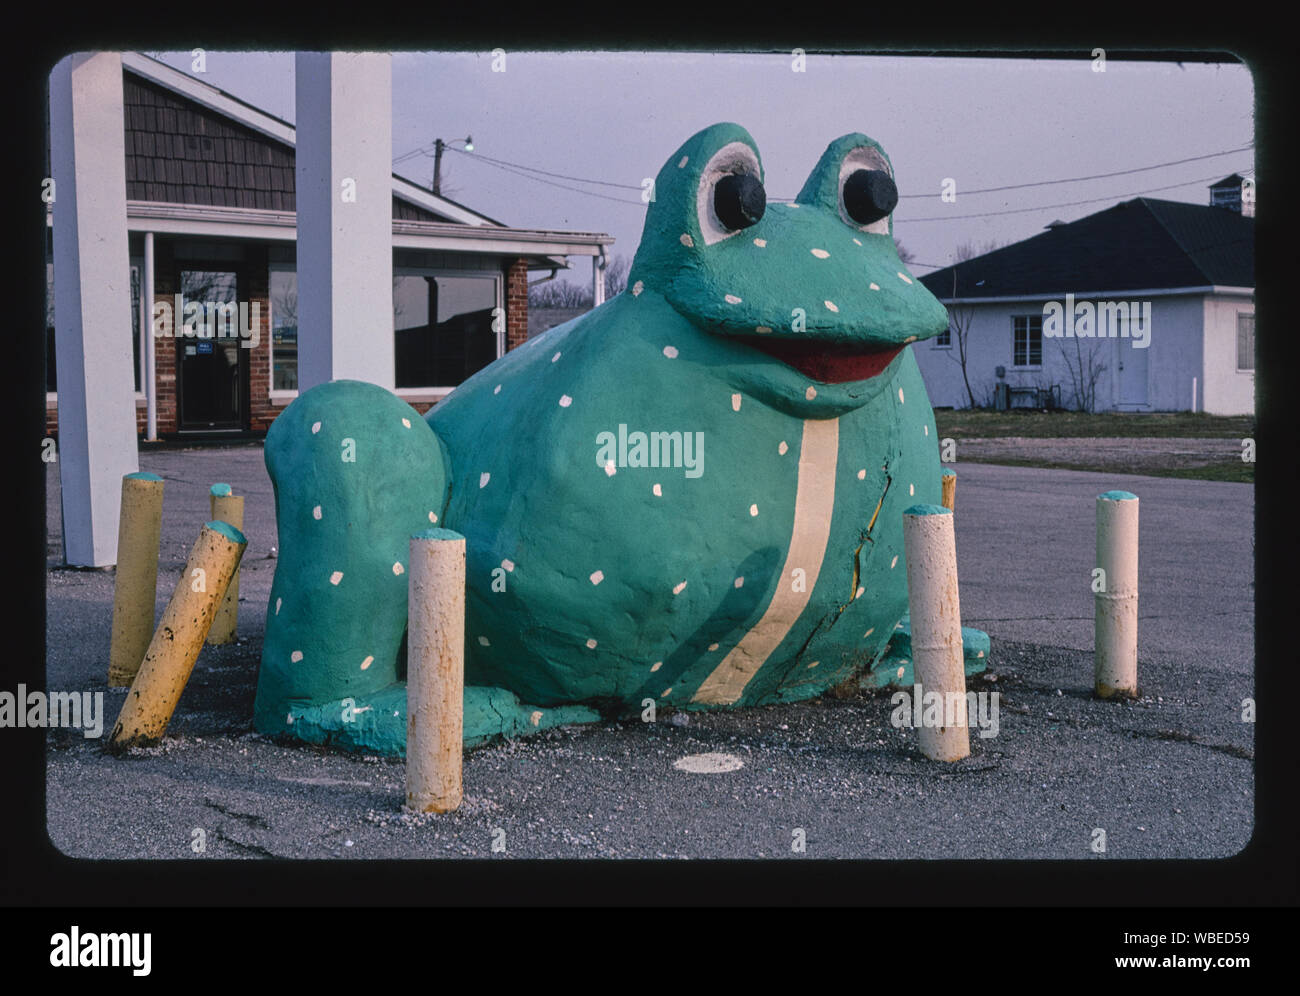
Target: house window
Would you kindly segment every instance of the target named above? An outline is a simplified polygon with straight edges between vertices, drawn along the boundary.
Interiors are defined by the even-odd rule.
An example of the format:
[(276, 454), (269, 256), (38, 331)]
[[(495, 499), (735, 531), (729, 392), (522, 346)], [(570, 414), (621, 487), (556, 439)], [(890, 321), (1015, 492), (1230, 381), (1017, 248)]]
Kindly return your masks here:
[(1016, 367), (1040, 367), (1042, 363), (1042, 315), (1029, 315), (1027, 316), (1013, 316), (1013, 356), (1012, 365)]
[[(134, 369), (133, 388), (137, 394), (141, 392), (143, 379), (142, 346), (146, 333), (141, 328), (141, 265), (133, 264), (130, 268), (129, 284), (130, 288), (130, 333), (133, 344), (133, 365)], [(47, 266), (46, 301), (46, 392), (52, 395), (57, 394), (54, 270), (53, 262), (48, 262)]]
[(952, 344), (952, 329), (950, 324), (945, 330), (932, 340), (933, 348), (950, 348)]
[(496, 274), (451, 274), (422, 270), (401, 269), (395, 272), (393, 290), (396, 388), (453, 388), (502, 354), (502, 329), (494, 326), (494, 310), (499, 307), (500, 279)]
[(1237, 371), (1253, 371), (1255, 367), (1255, 317), (1253, 313), (1238, 313), (1237, 318)]
[(297, 353), (298, 345), (297, 312), (297, 290), (296, 269), (291, 266), (272, 265), (269, 274), (269, 292), (271, 316), (271, 392), (292, 392), (298, 389), (298, 375)]

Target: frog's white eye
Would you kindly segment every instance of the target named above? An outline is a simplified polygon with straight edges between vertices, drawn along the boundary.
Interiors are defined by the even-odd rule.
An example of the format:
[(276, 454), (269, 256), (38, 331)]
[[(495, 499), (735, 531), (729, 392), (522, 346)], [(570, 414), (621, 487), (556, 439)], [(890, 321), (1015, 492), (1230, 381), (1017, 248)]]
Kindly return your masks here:
[(870, 147), (859, 147), (850, 151), (841, 162), (839, 174), (838, 209), (844, 223), (866, 232), (889, 235), (889, 215), (897, 204), (898, 194), (888, 162), (880, 152)]
[(742, 142), (732, 142), (715, 152), (701, 171), (697, 193), (697, 214), (700, 230), (705, 244), (714, 244), (756, 223), (764, 213), (766, 202), (757, 155), (750, 146)]

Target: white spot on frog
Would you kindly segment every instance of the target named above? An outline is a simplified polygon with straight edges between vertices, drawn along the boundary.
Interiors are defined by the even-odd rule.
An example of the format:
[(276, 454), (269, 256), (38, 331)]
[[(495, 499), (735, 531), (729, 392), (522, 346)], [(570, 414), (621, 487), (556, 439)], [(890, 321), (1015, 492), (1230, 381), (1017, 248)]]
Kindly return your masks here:
[(708, 652), (716, 652), (721, 645), (715, 642), (708, 646)]
[(912, 280), (902, 273), (902, 272), (898, 272), (897, 276), (907, 284), (912, 284)]
[(741, 303), (742, 299), (735, 295), (731, 294), (727, 294), (723, 296), (725, 301), (730, 304), (737, 304)]
[(533, 726), (539, 726), (541, 720), (543, 716), (542, 710), (535, 710), (530, 715), (530, 720)]
[(662, 497), (662, 491), (661, 484), (657, 483), (653, 485), (652, 491), (656, 497)]
[(829, 300), (825, 300), (824, 304), (827, 309), (837, 314), (839, 310), (836, 304)]
[(558, 361), (561, 357), (562, 353), (558, 351), (552, 356), (551, 362), (554, 363)]
[(334, 571), (330, 578), (330, 583), (336, 587), (341, 581), (344, 575), (342, 571)]
[(891, 561), (890, 567), (891, 569), (895, 568), (898, 561), (898, 555), (895, 555)]
[(563, 408), (569, 407), (572, 403), (572, 397), (566, 394), (559, 399), (559, 406)]
[(597, 570), (590, 575), (589, 579), (593, 586), (598, 585), (604, 580), (604, 576), (603, 571)]
[(642, 281), (638, 280), (632, 287), (632, 293), (634, 297), (638, 296), (644, 290), (644, 285)]
[(767, 245), (767, 240), (760, 238), (756, 238), (752, 241), (754, 245), (760, 248), (765, 248)]
[(500, 393), (502, 385), (499, 384), (495, 386), (493, 391), (494, 395)]
[(300, 651), (296, 650), (291, 653), (291, 662), (296, 663), (300, 662), (303, 658), (304, 654)]
[(869, 288), (874, 291), (880, 291), (880, 286), (873, 282), (869, 283)]
[(491, 476), (489, 472), (483, 472), (480, 476), (480, 481), (479, 485), (480, 489), (484, 488), (489, 483)]
[(687, 164), (689, 160), (689, 156), (683, 156), (677, 164), (679, 169), (684, 168)]
[(477, 638), (479, 645), (486, 647), (490, 647), (490, 642), (488, 638), (484, 636), (480, 636)]
[(411, 428), (411, 421), (407, 418), (403, 417), (402, 420), (403, 425), (407, 428)]
[(437, 516), (432, 510), (428, 514), (429, 522), (436, 524), (438, 520)]
[(749, 511), (751, 516), (755, 518), (758, 514), (758, 508), (757, 504), (751, 504)]
[(512, 572), (515, 568), (515, 563), (509, 559), (505, 559), (501, 562), (501, 566), (508, 572)]
[(392, 570), (395, 576), (399, 576), (403, 574), (405, 570), (404, 566), (399, 562), (395, 562), (392, 567)]
[(915, 492), (914, 488), (914, 484), (909, 484), (909, 495), (914, 497)]
[(806, 399), (812, 401), (817, 395), (816, 387), (809, 385), (805, 392)]
[(772, 332), (772, 328), (768, 326), (757, 326), (755, 330), (757, 334), (769, 334)]
[(612, 459), (606, 461), (605, 468), (605, 473), (611, 477), (615, 475), (617, 471), (616, 465)]
[(321, 520), (322, 516), (322, 508), (319, 504), (313, 508), (313, 517), (317, 520)]
[(904, 392), (902, 387), (900, 386), (898, 393), (900, 404), (904, 404)]
[(656, 661), (651, 667), (651, 672), (655, 672), (663, 665), (663, 661)]
[(866, 475), (866, 471), (864, 467), (864, 469), (860, 469), (857, 473), (857, 478), (860, 480), (864, 480)]
[(778, 449), (779, 455), (785, 455), (788, 451), (789, 448), (787, 442), (783, 440), (779, 444)]
[(676, 595), (680, 594), (687, 586), (687, 581), (683, 581), (673, 587), (673, 594)]
[(278, 615), (281, 607), (282, 602), (282, 598), (277, 598), (275, 608), (275, 614)]
[(683, 233), (680, 237), (680, 241), (683, 246), (690, 248), (694, 246), (693, 240), (689, 233)]
[(810, 249), (811, 254), (820, 259), (825, 259), (829, 257), (829, 252), (823, 249), (817, 248)]
[(316, 421), (312, 426), (311, 430), (313, 434), (317, 434), (320, 430), (322, 424), (320, 421)]
[(743, 576), (740, 576), (735, 579), (734, 586), (737, 590), (738, 589), (742, 588), (745, 580)]
[(595, 650), (598, 644), (596, 640), (590, 637), (586, 642), (586, 648)]
[(669, 345), (664, 347), (663, 351), (663, 355), (668, 358), (672, 359), (678, 357), (678, 352), (677, 348), (671, 345)]
[(374, 660), (373, 655), (367, 657), (360, 663), (360, 669), (365, 670), (370, 667)]
[(731, 394), (731, 405), (734, 412), (739, 412), (742, 402), (742, 395), (738, 393)]

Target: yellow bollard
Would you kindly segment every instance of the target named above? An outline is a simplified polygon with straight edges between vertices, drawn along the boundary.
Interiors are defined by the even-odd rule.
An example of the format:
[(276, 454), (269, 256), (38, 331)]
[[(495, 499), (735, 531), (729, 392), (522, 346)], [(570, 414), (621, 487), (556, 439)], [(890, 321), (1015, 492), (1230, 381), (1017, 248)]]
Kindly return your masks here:
[[(239, 577), (237, 569), (210, 629), (206, 642), (211, 645), (229, 644), (236, 639), (239, 589)], [(243, 496), (233, 496), (230, 484), (217, 483), (210, 490), (211, 519), (228, 523), (239, 530), (243, 530)]]
[(190, 555), (183, 574), (163, 614), (111, 734), (110, 748), (119, 750), (129, 746), (154, 744), (162, 738), (193, 668), (216, 613), (247, 545), (244, 535), (226, 522), (212, 521), (204, 525)]
[(942, 472), (941, 480), (942, 492), (941, 505), (951, 511), (955, 511), (955, 493), (956, 479), (955, 472), (945, 468)]
[(164, 480), (155, 474), (140, 472), (124, 475), (122, 483), (121, 504), (108, 677), (109, 687), (127, 687), (132, 682), (148, 647), (154, 627), (161, 516)]
[(419, 812), (452, 812), (462, 803), (465, 591), (466, 540), (462, 535), (445, 529), (431, 529), (416, 535), (410, 540), (408, 609), (409, 613), (408, 644), (406, 778), (407, 808)]

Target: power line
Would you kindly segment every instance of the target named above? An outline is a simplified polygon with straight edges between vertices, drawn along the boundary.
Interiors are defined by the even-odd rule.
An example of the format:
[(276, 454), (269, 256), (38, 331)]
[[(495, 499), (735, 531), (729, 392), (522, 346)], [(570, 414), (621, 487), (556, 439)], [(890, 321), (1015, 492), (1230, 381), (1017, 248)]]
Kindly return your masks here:
[(454, 149), (455, 152), (480, 160), (497, 165), (514, 167), (521, 170), (538, 173), (543, 175), (572, 181), (633, 190), (639, 190), (643, 189), (641, 185), (619, 183), (578, 177), (546, 171), (541, 169), (494, 158), (460, 149)]
[(573, 192), (614, 202), (640, 207), (645, 207), (643, 203), (624, 199), (569, 186), (526, 173), (516, 169), (486, 160), (485, 164), (523, 178)]
[(898, 223), (912, 223), (946, 221), (1007, 215), (1032, 212), (1126, 198), (1186, 186), (1205, 183), (1214, 179), (1217, 174), (1202, 179), (1182, 182), (1125, 194), (1114, 194), (1095, 198), (1023, 208), (962, 215), (939, 216), (923, 218), (912, 218), (894, 219)]
[[(964, 196), (1067, 183), (1072, 183), (1144, 172), (1176, 165), (1229, 155), (1251, 150), (1254, 146), (1248, 145), (1237, 149), (1156, 164), (1148, 166), (1100, 174), (1008, 185), (964, 191)], [(900, 199), (909, 198), (929, 198), (935, 196), (932, 192), (928, 194), (900, 194)]]

